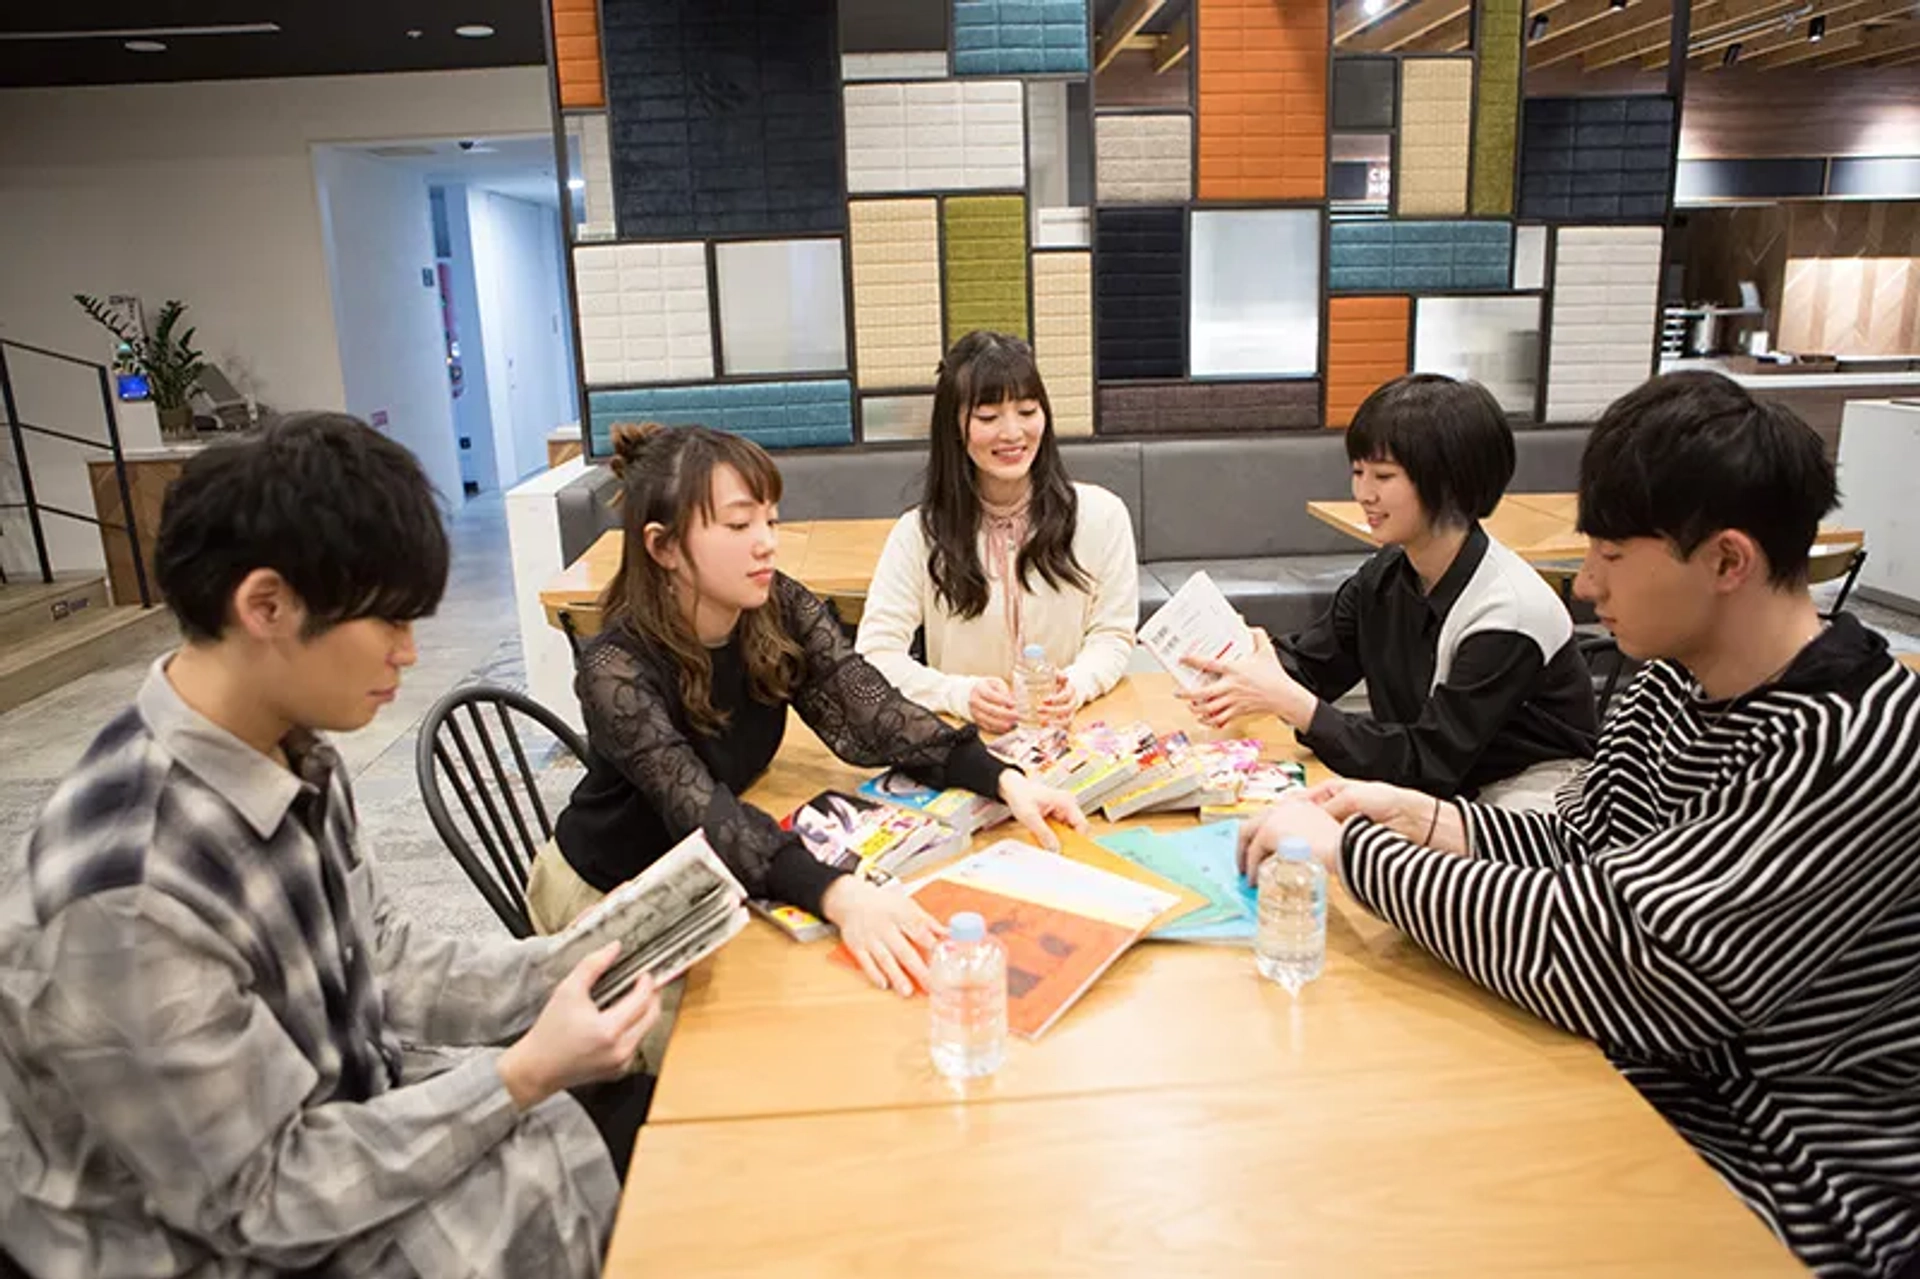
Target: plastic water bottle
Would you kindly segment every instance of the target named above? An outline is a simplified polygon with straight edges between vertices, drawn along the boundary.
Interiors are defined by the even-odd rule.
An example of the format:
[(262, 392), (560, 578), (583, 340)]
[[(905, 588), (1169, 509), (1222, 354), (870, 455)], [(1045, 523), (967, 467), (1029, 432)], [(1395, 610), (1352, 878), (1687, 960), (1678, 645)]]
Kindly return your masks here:
[(1046, 656), (1044, 649), (1039, 644), (1028, 644), (1014, 666), (1013, 688), (1018, 722), (1021, 727), (1034, 728), (1043, 726), (1042, 705), (1058, 688), (1057, 672)]
[(1007, 960), (1003, 945), (987, 933), (983, 918), (977, 913), (961, 912), (949, 919), (949, 936), (935, 947), (930, 964), (930, 1055), (937, 1072), (950, 1079), (977, 1078), (995, 1073), (1004, 1060), (1007, 1031)]
[(1292, 995), (1321, 974), (1325, 958), (1326, 890), (1325, 871), (1314, 859), (1307, 841), (1290, 837), (1281, 842), (1277, 853), (1262, 864), (1258, 876), (1257, 921), (1254, 962), (1261, 975), (1286, 987)]

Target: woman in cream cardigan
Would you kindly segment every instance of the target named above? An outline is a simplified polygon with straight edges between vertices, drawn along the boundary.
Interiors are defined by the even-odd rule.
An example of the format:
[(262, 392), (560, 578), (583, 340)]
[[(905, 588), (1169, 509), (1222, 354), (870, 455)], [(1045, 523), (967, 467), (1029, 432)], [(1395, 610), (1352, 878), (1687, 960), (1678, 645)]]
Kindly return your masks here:
[[(1068, 481), (1054, 434), (1047, 394), (1028, 343), (1009, 335), (977, 331), (958, 340), (942, 363), (934, 399), (929, 465), (921, 504), (901, 517), (888, 538), (867, 597), (856, 648), (906, 696), (930, 709), (973, 721), (991, 735), (1015, 726), (1012, 665), (1026, 646), (1038, 644), (1062, 677), (1044, 712), (1058, 722), (1115, 686), (1127, 667), (1138, 617), (1138, 579), (1132, 527), (1124, 504), (1107, 489)], [(924, 628), (925, 663), (909, 654), (915, 631)]]

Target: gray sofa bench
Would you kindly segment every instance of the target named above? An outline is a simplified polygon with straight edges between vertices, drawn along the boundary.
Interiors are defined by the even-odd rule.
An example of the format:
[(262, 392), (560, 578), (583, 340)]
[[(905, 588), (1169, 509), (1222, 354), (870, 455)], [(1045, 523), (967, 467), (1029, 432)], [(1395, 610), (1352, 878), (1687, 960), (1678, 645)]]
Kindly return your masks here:
[[(1062, 441), (1061, 452), (1072, 479), (1106, 488), (1118, 495), (1131, 513), (1140, 563), (1140, 607), (1143, 620), (1196, 570), (1205, 569), (1248, 621), (1278, 635), (1302, 629), (1328, 606), (1339, 583), (1367, 557), (1365, 547), (1307, 513), (1308, 501), (1348, 498), (1351, 476), (1341, 432), (1326, 430), (1210, 438)], [(783, 520), (890, 518), (913, 506), (920, 490), (925, 448), (791, 450), (775, 454), (784, 479)], [(1515, 491), (1568, 491), (1575, 487), (1586, 427), (1518, 430)], [(559, 492), (559, 513), (564, 561), (571, 562), (618, 520), (609, 503), (618, 484), (602, 465)]]

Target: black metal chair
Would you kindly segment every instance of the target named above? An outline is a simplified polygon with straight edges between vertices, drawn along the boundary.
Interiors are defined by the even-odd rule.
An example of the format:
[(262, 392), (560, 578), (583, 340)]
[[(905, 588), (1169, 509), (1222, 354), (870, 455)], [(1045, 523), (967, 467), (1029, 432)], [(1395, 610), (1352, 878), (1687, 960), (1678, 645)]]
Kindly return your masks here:
[(1867, 557), (1865, 546), (1844, 543), (1831, 545), (1816, 543), (1809, 557), (1808, 581), (1811, 585), (1839, 579), (1840, 585), (1831, 605), (1820, 614), (1823, 620), (1831, 621), (1843, 610)]
[(1613, 636), (1604, 630), (1589, 631), (1580, 629), (1575, 632), (1581, 655), (1586, 659), (1593, 682), (1597, 717), (1604, 722), (1611, 699), (1624, 676), (1640, 665), (1620, 650)]
[[(534, 935), (524, 896), (532, 860), (554, 833), (548, 803), (540, 791), (541, 776), (554, 777), (553, 765), (570, 759), (584, 770), (588, 747), (579, 735), (557, 715), (517, 690), (477, 683), (451, 691), (429, 711), (421, 727), (416, 747), (416, 770), (422, 795), (434, 828), (488, 904), (516, 938)], [(563, 801), (551, 805), (556, 815)]]

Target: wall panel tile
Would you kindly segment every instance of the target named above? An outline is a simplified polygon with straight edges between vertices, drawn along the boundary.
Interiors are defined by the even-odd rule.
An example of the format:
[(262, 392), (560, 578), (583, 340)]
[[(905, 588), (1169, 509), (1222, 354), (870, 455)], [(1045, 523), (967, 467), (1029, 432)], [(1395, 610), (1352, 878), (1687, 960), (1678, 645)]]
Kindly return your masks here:
[(943, 221), (945, 264), (946, 345), (976, 328), (1028, 336), (1027, 220), (1024, 196), (955, 196), (944, 200)]
[(1532, 219), (1567, 222), (1663, 222), (1667, 215), (1667, 191), (1673, 160), (1673, 100), (1660, 96), (1531, 98), (1526, 101), (1521, 167), (1520, 216)]
[(1096, 265), (1095, 308), (1098, 321), (1097, 367), (1099, 380), (1181, 377), (1185, 370), (1185, 274), (1187, 253), (1184, 210), (1179, 208), (1100, 209), (1095, 216)]
[(1354, 411), (1375, 388), (1409, 371), (1410, 298), (1403, 297), (1329, 298), (1328, 306), (1326, 424), (1331, 427), (1349, 426)]
[(1473, 166), (1470, 211), (1477, 216), (1505, 216), (1513, 211), (1513, 171), (1517, 148), (1523, 16), (1523, 0), (1476, 0), (1478, 70), (1473, 146)]
[(1091, 255), (1083, 251), (1036, 252), (1032, 258), (1035, 359), (1047, 386), (1056, 434), (1069, 437), (1093, 434), (1093, 344)]
[(1304, 430), (1318, 426), (1320, 391), (1318, 379), (1293, 381), (1221, 382), (1103, 385), (1099, 386), (1101, 435), (1197, 434), (1230, 431)]
[(854, 194), (1023, 187), (1026, 181), (1023, 91), (1019, 81), (933, 81), (906, 83), (848, 84), (844, 90), (847, 132), (847, 186)]
[(1192, 117), (1185, 113), (1158, 115), (1151, 114), (1097, 115), (1095, 119), (1097, 202), (1102, 205), (1187, 203), (1192, 197)]
[(598, 3), (594, 0), (551, 0), (555, 66), (561, 108), (597, 108), (605, 105)]
[(1507, 289), (1511, 273), (1512, 225), (1505, 222), (1445, 221), (1334, 222), (1329, 233), (1329, 286), (1332, 292), (1409, 292)]
[(1280, 0), (1195, 0), (1193, 8), (1197, 46), (1198, 192), (1200, 200), (1320, 199), (1325, 191), (1329, 8), (1325, 4)]
[(580, 314), (582, 352), (588, 386), (712, 377), (714, 373), (705, 248), (700, 242), (633, 245), (587, 245), (574, 249), (577, 304)]
[(1394, 203), (1401, 216), (1459, 215), (1466, 211), (1472, 105), (1473, 62), (1459, 58), (1409, 58), (1401, 63), (1402, 114), (1398, 165), (1394, 177)]
[(857, 377), (862, 389), (931, 386), (943, 351), (938, 202), (930, 199), (858, 200), (849, 205)]
[(835, 8), (833, 0), (785, 0), (777, 6), (753, 0), (600, 0), (619, 231), (623, 238), (840, 233), (845, 226)]
[(956, 75), (1085, 74), (1089, 69), (1089, 20), (1086, 0), (954, 0), (952, 12), (954, 70)]
[(620, 422), (656, 421), (668, 425), (702, 425), (743, 435), (770, 449), (848, 444), (852, 442), (851, 386), (845, 379), (815, 381), (742, 383), (677, 387), (653, 387), (589, 392), (588, 411), (594, 454), (604, 456), (610, 451), (611, 427)]
[(1663, 230), (1657, 227), (1565, 227), (1556, 236), (1546, 419), (1558, 423), (1588, 419), (1649, 377), (1656, 333)]

